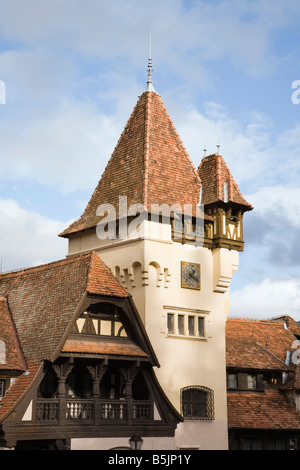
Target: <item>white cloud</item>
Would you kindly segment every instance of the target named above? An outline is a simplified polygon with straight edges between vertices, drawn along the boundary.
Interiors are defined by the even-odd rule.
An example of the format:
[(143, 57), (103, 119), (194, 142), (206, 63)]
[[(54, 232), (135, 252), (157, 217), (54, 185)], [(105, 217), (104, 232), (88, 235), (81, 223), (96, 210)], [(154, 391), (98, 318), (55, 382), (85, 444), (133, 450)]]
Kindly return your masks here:
[(57, 190), (64, 192), (80, 189), (88, 189), (92, 191), (98, 181), (116, 142), (116, 137), (121, 131), (121, 126), (116, 118), (111, 118), (99, 113), (92, 102), (70, 102), (66, 101), (57, 108), (54, 116), (51, 112), (42, 116), (26, 121), (25, 116), (20, 115), (14, 126), (4, 124), (0, 129), (1, 151), (0, 155), (2, 178), (6, 177), (18, 180), (26, 179), (53, 186)]
[(255, 213), (261, 217), (269, 224), (281, 229), (286, 232), (282, 226), (288, 222), (293, 227), (300, 227), (300, 187), (290, 187), (279, 184), (269, 187), (263, 187), (259, 189), (254, 193), (246, 195), (255, 207)]
[(180, 58), (184, 55), (186, 65), (193, 57), (193, 62), (223, 57), (228, 58), (232, 63), (240, 65), (253, 74), (269, 73), (279, 61), (272, 49), (273, 32), (297, 18), (299, 14), (299, 6), (297, 2), (267, 1), (206, 1), (188, 2), (181, 0), (150, 0), (108, 0), (83, 2), (78, 0), (71, 0), (43, 2), (39, 0), (17, 1), (2, 0), (0, 25), (4, 35), (11, 40), (22, 41), (31, 46), (51, 44), (55, 47), (60, 47), (92, 56), (110, 59), (112, 54), (121, 57), (125, 55), (134, 62), (144, 57), (147, 49), (149, 27), (151, 23), (153, 34), (153, 47), (159, 62), (165, 62), (175, 70), (180, 71), (182, 62)]
[(63, 223), (57, 220), (54, 220), (36, 213), (26, 211), (19, 206), (14, 200), (8, 200), (0, 199), (0, 217), (1, 221), (0, 242), (0, 256), (2, 263), (2, 270), (4, 271), (37, 265), (58, 259), (64, 258), (67, 253), (66, 241), (58, 237), (59, 233), (68, 226), (68, 222)]
[(240, 317), (257, 318), (265, 319), (281, 315), (291, 315), (296, 321), (300, 321), (300, 278), (285, 278), (281, 279), (275, 278), (268, 278), (257, 284), (248, 284), (243, 288), (231, 294), (231, 301), (230, 316)]

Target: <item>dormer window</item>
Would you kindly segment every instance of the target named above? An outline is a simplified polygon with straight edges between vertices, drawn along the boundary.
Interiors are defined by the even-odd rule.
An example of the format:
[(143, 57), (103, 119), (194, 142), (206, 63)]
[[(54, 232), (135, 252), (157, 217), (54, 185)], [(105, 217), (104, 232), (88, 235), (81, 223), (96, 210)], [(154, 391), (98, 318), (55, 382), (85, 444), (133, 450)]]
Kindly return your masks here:
[(0, 364), (5, 364), (6, 362), (6, 349), (4, 341), (0, 340)]
[(228, 191), (228, 181), (225, 181), (224, 184), (224, 202), (227, 203), (228, 201), (228, 196), (229, 198)]

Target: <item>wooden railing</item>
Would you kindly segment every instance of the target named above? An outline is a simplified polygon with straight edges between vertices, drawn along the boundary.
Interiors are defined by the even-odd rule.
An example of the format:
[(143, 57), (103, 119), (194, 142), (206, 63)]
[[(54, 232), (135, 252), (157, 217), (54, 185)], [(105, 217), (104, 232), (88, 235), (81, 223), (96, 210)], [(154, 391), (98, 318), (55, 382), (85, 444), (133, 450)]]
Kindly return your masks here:
[(69, 424), (81, 422), (87, 424), (114, 423), (127, 424), (132, 422), (153, 420), (153, 405), (151, 401), (129, 400), (87, 399), (78, 399), (72, 398), (60, 399), (37, 399), (36, 408), (36, 421), (50, 423), (62, 423)]

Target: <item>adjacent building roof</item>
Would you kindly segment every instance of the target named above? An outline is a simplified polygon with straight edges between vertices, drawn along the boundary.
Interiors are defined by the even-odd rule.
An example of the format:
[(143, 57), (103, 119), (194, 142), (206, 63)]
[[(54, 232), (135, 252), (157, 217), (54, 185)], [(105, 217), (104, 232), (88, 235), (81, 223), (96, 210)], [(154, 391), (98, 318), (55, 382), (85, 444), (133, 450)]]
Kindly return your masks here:
[(295, 340), (295, 337), (290, 329), (285, 328), (284, 322), (275, 321), (240, 319), (228, 318), (226, 326), (226, 357), (227, 367), (242, 368), (272, 369), (285, 370), (288, 368), (286, 364), (287, 352), (292, 350), (292, 345)]
[[(14, 324), (16, 335), (19, 339), (22, 350), (27, 361), (53, 360), (57, 353), (57, 349), (71, 321), (74, 317), (83, 299), (89, 294), (109, 297), (128, 298), (129, 294), (116, 279), (110, 270), (94, 252), (80, 256), (76, 256), (36, 267), (0, 275), (0, 295), (5, 298)], [(0, 331), (0, 339), (3, 337)]]
[(226, 325), (226, 360), (228, 369), (250, 373), (267, 372), (289, 372), (286, 384), (277, 388), (271, 387), (260, 391), (230, 390), (227, 395), (228, 413), (228, 425), (230, 429), (292, 430), (300, 429), (300, 413), (289, 399), (283, 390), (291, 388), (298, 389), (298, 368), (290, 359), (290, 354), (293, 350), (293, 344), (296, 339), (295, 332), (299, 332), (297, 323), (289, 317), (284, 316), (269, 320), (259, 320), (228, 318)]
[(32, 363), (30, 362), (26, 365), (27, 371), (18, 376), (13, 384), (7, 391), (0, 403), (0, 422), (13, 410), (22, 399), (27, 392), (34, 383), (38, 375), (42, 373), (43, 369), (43, 364)]
[[(54, 362), (59, 355), (71, 353), (97, 356), (126, 356), (146, 360), (153, 365), (159, 366), (158, 362), (138, 313), (131, 297), (96, 253), (92, 253), (75, 256), (39, 266), (0, 275), (0, 346), (5, 345), (5, 354), (0, 348), (0, 370), (14, 371), (15, 380), (0, 402), (0, 422), (19, 403), (43, 371), (44, 361)], [(80, 340), (70, 336), (75, 321), (88, 305), (91, 300), (111, 301), (120, 306), (131, 336), (119, 342), (117, 340), (100, 338)]]
[(228, 393), (227, 399), (228, 405), (228, 424), (230, 429), (238, 428), (249, 429), (280, 430), (289, 430), (300, 429), (300, 414), (295, 407), (281, 391), (276, 389), (269, 389), (263, 392), (253, 392), (248, 393), (235, 391)]
[(205, 206), (221, 202), (228, 203), (232, 203), (238, 205), (244, 211), (252, 210), (254, 208), (245, 199), (242, 195), (229, 169), (222, 156), (218, 154), (213, 154), (203, 158), (198, 168), (198, 173), (203, 185), (202, 190), (202, 196), (201, 203), (205, 205)]

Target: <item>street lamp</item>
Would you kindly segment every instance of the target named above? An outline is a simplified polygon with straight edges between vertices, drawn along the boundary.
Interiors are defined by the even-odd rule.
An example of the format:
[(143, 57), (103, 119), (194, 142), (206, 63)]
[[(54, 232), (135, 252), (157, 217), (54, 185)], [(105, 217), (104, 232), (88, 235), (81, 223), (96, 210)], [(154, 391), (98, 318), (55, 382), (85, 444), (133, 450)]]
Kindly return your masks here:
[(143, 439), (135, 432), (131, 438), (130, 437), (129, 443), (132, 451), (133, 450), (141, 450), (142, 445), (143, 443)]

